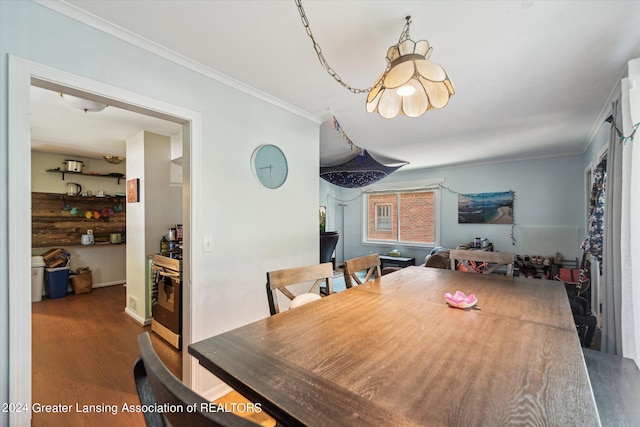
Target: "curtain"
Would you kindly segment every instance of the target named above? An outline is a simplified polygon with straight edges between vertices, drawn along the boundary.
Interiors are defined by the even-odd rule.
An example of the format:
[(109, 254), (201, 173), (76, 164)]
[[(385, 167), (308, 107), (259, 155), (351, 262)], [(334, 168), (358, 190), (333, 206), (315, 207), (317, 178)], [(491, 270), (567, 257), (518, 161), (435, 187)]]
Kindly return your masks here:
[(603, 307), (602, 316), (602, 332), (601, 351), (622, 356), (621, 321), (621, 303), (622, 299), (621, 272), (621, 233), (622, 169), (622, 149), (616, 129), (620, 120), (620, 102), (615, 102), (612, 109), (611, 132), (607, 155), (605, 208), (604, 217), (604, 233), (602, 259), (602, 271), (603, 275), (602, 300)]
[(621, 317), (622, 356), (633, 359), (640, 368), (640, 273), (637, 267), (633, 269), (634, 261), (637, 265), (640, 255), (640, 189), (640, 151), (633, 140), (640, 123), (640, 58), (629, 62), (629, 78), (623, 80), (621, 100), (622, 108), (622, 134), (629, 137), (623, 138), (623, 156), (622, 169), (623, 185), (622, 189), (621, 240), (621, 270), (622, 274), (621, 287), (622, 298)]
[(602, 351), (630, 358), (640, 367), (640, 272), (637, 266), (640, 256), (640, 175), (640, 150), (635, 146), (634, 137), (640, 124), (640, 58), (629, 62), (629, 78), (622, 80), (620, 101), (613, 104), (611, 134), (607, 162), (603, 257), (603, 310)]
[[(607, 162), (604, 158), (593, 171), (593, 183), (589, 206), (589, 210), (590, 214), (588, 219), (587, 234), (581, 246), (587, 254), (592, 255), (597, 261), (602, 271), (604, 237), (606, 189), (606, 168)], [(603, 273), (600, 270), (599, 274)]]

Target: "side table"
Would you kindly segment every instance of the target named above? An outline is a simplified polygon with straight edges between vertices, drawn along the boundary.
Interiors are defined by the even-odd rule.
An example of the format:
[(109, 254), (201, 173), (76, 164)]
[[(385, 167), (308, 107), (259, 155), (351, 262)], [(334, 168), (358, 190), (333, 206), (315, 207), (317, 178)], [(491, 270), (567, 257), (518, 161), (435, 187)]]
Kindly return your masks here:
[(392, 256), (382, 255), (379, 256), (381, 263), (381, 268), (384, 268), (387, 264), (390, 265), (397, 266), (403, 268), (410, 266), (415, 266), (415, 258), (409, 257)]

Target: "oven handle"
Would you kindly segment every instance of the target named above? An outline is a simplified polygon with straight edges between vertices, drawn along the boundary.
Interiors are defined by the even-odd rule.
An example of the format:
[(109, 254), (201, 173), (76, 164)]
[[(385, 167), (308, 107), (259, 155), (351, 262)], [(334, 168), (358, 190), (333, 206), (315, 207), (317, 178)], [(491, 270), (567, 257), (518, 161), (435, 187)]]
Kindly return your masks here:
[(180, 275), (179, 273), (168, 273), (164, 271), (159, 271), (158, 273), (162, 276), (173, 278), (177, 278), (181, 276)]

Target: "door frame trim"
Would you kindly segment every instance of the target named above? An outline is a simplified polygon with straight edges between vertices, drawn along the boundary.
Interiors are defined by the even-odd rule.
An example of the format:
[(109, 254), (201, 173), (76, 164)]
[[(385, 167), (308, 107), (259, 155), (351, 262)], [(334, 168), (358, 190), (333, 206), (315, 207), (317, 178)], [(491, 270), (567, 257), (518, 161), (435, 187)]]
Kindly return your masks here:
[[(8, 85), (8, 189), (8, 247), (9, 311), (9, 361), (8, 396), (10, 402), (28, 403), (30, 408), (32, 400), (32, 370), (31, 287), (25, 285), (30, 283), (31, 257), (31, 226), (30, 215), (23, 214), (31, 211), (31, 198), (24, 195), (31, 193), (31, 147), (29, 122), (30, 90), (33, 78), (118, 102), (133, 110), (164, 118), (173, 118), (183, 123), (183, 142), (186, 153), (185, 164), (189, 166), (183, 175), (188, 195), (183, 196), (183, 225), (185, 229), (185, 247), (188, 258), (183, 274), (185, 287), (189, 289), (189, 297), (183, 299), (183, 308), (189, 311), (187, 322), (184, 326), (183, 342), (185, 346), (192, 342), (192, 337), (198, 337), (196, 305), (190, 303), (197, 300), (197, 287), (191, 286), (196, 281), (199, 251), (195, 250), (195, 236), (199, 235), (199, 216), (196, 208), (199, 193), (200, 171), (199, 164), (190, 159), (199, 159), (202, 143), (202, 117), (200, 113), (80, 76), (9, 54)], [(197, 363), (183, 351), (183, 381), (190, 386), (197, 386)], [(31, 412), (9, 413), (9, 425), (27, 425), (31, 417)]]

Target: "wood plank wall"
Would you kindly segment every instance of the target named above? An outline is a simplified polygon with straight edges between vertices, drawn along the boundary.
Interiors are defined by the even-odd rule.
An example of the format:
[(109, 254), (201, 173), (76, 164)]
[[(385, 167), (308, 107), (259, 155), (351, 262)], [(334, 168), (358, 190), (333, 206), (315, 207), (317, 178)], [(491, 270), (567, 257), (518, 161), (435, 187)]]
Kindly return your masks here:
[[(123, 238), (126, 231), (126, 201), (124, 197), (106, 197), (102, 198), (94, 197), (68, 196), (64, 194), (53, 194), (32, 192), (32, 247), (56, 247), (68, 245), (81, 245), (81, 234), (86, 234), (88, 229), (92, 229), (96, 243), (109, 242), (111, 233), (121, 233)], [(76, 208), (78, 212), (98, 212), (102, 215), (97, 219), (93, 217), (87, 219), (84, 215), (72, 214), (70, 210), (62, 210), (66, 204), (70, 208)], [(116, 209), (118, 205), (122, 210)]]

